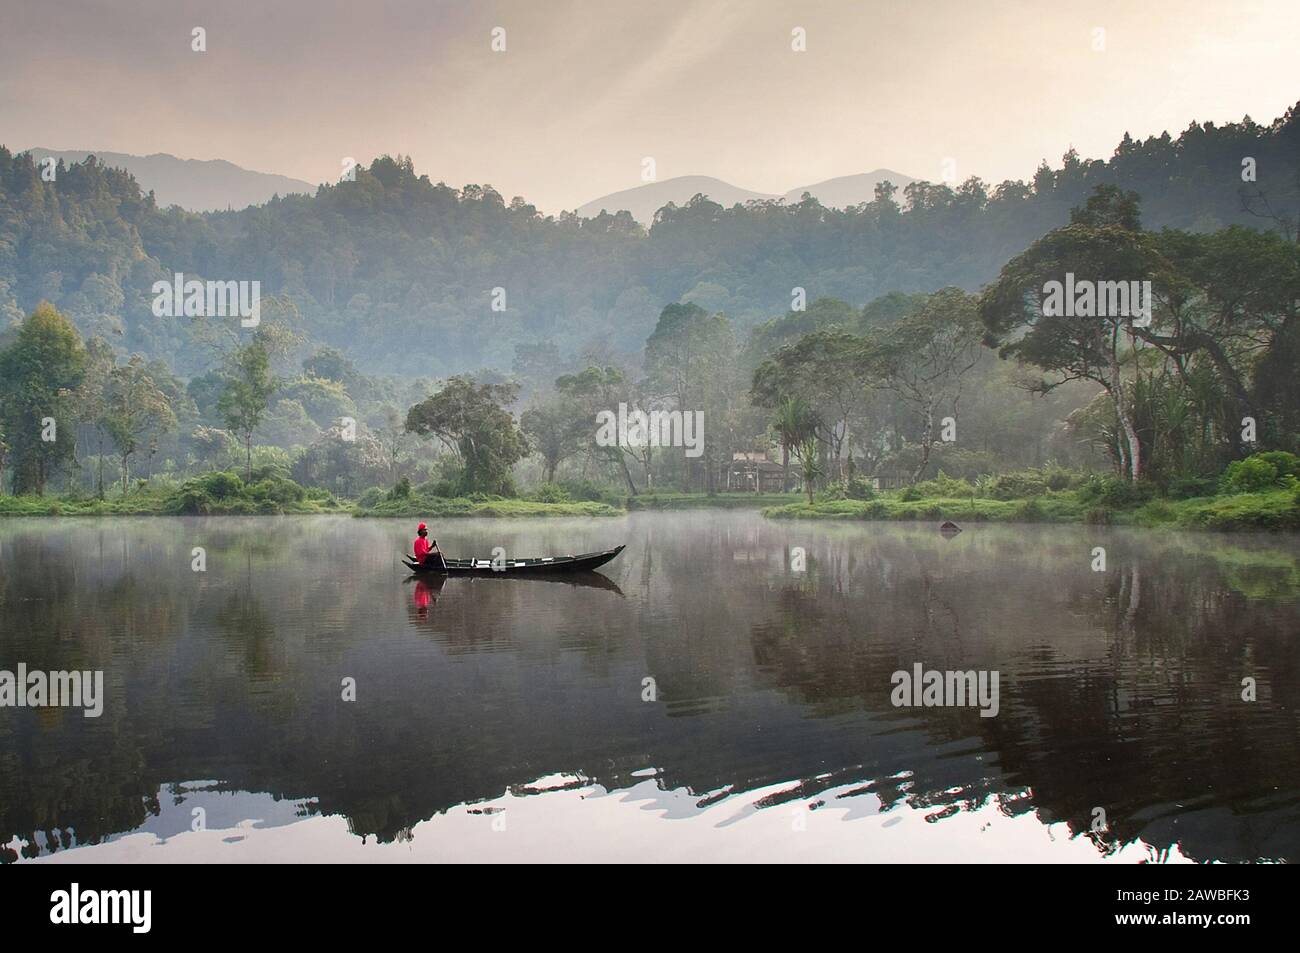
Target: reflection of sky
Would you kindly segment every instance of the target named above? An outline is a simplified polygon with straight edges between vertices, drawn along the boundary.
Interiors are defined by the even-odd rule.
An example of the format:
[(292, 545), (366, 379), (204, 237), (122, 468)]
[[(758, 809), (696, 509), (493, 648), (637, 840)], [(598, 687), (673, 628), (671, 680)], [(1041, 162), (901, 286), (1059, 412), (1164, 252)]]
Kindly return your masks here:
[(159, 814), (150, 816), (134, 833), (149, 833), (164, 841), (178, 834), (191, 831), (194, 820), (193, 810), (203, 808), (205, 826), (211, 830), (229, 830), (233, 828), (267, 828), (290, 824), (310, 813), (309, 805), (302, 801), (279, 799), (267, 794), (222, 790), (217, 782), (196, 781), (164, 788), (159, 794)]
[[(221, 832), (226, 843), (245, 836), (249, 831), (289, 825), (315, 812), (310, 801), (277, 798), (269, 794), (222, 789), (219, 781), (192, 781), (167, 786), (159, 791), (157, 799), (158, 813), (148, 815), (144, 823), (132, 831), (107, 838), (103, 844), (93, 846), (95, 851), (110, 849), (113, 842), (126, 838), (152, 837), (154, 844), (163, 845), (179, 834), (190, 833), (195, 822), (194, 810), (202, 807), (204, 825), (209, 832)], [(43, 854), (50, 848), (45, 832), (37, 831), (34, 837)], [(75, 848), (78, 856), (87, 856), (91, 860), (98, 859), (98, 854), (87, 855), (90, 847)], [(8, 846), (18, 850), (25, 842), (16, 836)]]
[[(610, 791), (576, 776), (554, 775), (489, 801), (460, 805), (414, 826), (409, 836), (386, 845), (352, 835), (343, 816), (307, 816), (304, 804), (252, 793), (199, 790), (183, 794), (178, 805), (163, 791), (163, 813), (133, 832), (102, 843), (42, 856), (39, 861), (80, 863), (207, 862), (671, 862), (960, 862), (1075, 863), (1098, 862), (1189, 861), (1175, 848), (1165, 856), (1140, 840), (1104, 856), (1087, 836), (1072, 836), (1064, 824), (1042, 824), (1032, 812), (1011, 811), (1011, 797), (954, 812), (903, 803), (883, 812), (880, 799), (861, 781), (830, 788), (811, 796), (786, 799), (799, 783), (781, 784), (735, 794), (694, 795), (683, 789), (662, 790), (648, 769), (632, 787)], [(190, 830), (190, 812), (196, 805), (206, 807), (208, 827), (199, 833)]]

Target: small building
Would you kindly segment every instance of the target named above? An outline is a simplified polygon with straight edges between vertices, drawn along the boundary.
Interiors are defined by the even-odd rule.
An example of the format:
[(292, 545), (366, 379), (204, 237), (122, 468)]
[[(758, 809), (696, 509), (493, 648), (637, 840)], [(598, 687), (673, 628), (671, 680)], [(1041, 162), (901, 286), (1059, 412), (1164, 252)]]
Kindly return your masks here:
[[(731, 461), (723, 466), (719, 478), (719, 488), (726, 492), (782, 493), (786, 470), (778, 463), (769, 460), (766, 450), (747, 451), (735, 451)], [(790, 475), (792, 484), (799, 482), (797, 468), (792, 466)]]

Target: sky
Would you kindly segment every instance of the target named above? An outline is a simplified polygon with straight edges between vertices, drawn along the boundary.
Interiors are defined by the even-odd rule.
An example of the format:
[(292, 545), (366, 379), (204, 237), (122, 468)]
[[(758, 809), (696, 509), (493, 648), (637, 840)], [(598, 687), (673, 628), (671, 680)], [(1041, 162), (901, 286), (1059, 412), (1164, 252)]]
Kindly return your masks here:
[[(41, 147), (226, 159), (244, 167), (318, 182), (338, 179), (345, 156), (366, 163), (382, 153), (410, 155), (418, 171), (452, 185), (491, 184), (508, 199), (520, 194), (549, 214), (642, 183), (643, 158), (653, 157), (657, 178), (708, 174), (753, 191), (774, 193), (880, 167), (937, 182), (949, 160), (957, 178), (1027, 179), (1042, 159), (1056, 165), (1071, 146), (1086, 158), (1108, 158), (1126, 130), (1137, 138), (1182, 130), (1194, 120), (1269, 122), (1300, 99), (1300, 3), (1295, 0), (736, 0), (221, 0), (61, 0), (56, 4), (0, 0), (0, 143), (14, 149)], [(206, 30), (206, 52), (191, 49), (195, 27)], [(505, 52), (491, 49), (497, 27), (504, 30)], [(792, 50), (795, 29), (804, 30), (806, 50)]]

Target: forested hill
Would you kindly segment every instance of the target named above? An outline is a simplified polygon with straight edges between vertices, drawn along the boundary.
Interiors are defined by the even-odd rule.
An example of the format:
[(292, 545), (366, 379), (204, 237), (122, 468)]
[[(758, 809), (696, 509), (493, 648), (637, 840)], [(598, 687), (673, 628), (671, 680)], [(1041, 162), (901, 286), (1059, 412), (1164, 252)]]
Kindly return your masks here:
[[(222, 319), (160, 318), (151, 314), (152, 282), (181, 271), (189, 278), (262, 281), (262, 296), (278, 295), (296, 308), (295, 322), (309, 341), (337, 345), (369, 372), (417, 373), (428, 378), (489, 365), (504, 369), (538, 342), (551, 341), (563, 352), (639, 351), (665, 303), (682, 300), (727, 313), (743, 327), (789, 310), (792, 286), (859, 304), (891, 291), (929, 291), (949, 284), (972, 290), (994, 278), (1002, 264), (1056, 225), (1100, 182), (1139, 192), (1145, 225), (1206, 231), (1233, 223), (1295, 230), (1300, 208), (1300, 107), (1272, 123), (1194, 124), (1180, 135), (1123, 141), (1106, 162), (1067, 154), (1059, 168), (1042, 165), (1030, 182), (1007, 182), (992, 188), (973, 178), (955, 188), (919, 182), (896, 194), (882, 187), (875, 201), (841, 212), (810, 203), (763, 202), (727, 209), (703, 199), (661, 209), (648, 234), (627, 215), (543, 217), (521, 198), (508, 202), (490, 187), (449, 188), (416, 174), (409, 160), (382, 158), (348, 182), (234, 212), (194, 215), (175, 208), (163, 210), (126, 174), (91, 160), (60, 168), (55, 182), (45, 182), (30, 157), (0, 148), (0, 324), (9, 325), (45, 298), (74, 320), (85, 335), (100, 334), (120, 349), (165, 358), (183, 375), (208, 369), (212, 355), (195, 343), (193, 322)], [(1243, 210), (1243, 195), (1267, 194), (1254, 208), (1289, 220), (1288, 226)], [(1243, 158), (1254, 158), (1258, 181), (1242, 182)], [(505, 289), (505, 312), (492, 310), (493, 288)]]

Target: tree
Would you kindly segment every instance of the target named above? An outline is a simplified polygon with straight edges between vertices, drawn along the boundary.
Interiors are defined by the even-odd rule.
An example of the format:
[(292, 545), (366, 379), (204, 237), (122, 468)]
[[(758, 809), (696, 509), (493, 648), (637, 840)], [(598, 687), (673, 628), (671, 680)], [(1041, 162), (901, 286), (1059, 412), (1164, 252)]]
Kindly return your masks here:
[(236, 350), (227, 362), (226, 381), (217, 403), (217, 409), (228, 429), (240, 436), (246, 452), (246, 477), (251, 480), (251, 443), (253, 434), (266, 412), (270, 398), (277, 386), (270, 373), (268, 351), (260, 339), (256, 337), (250, 343)]
[(788, 493), (790, 489), (789, 468), (789, 459), (792, 452), (798, 454), (805, 441), (811, 437), (815, 438), (818, 424), (812, 410), (802, 398), (797, 396), (785, 396), (778, 402), (770, 424), (772, 431), (782, 451), (783, 483), (782, 490)]
[(111, 347), (102, 337), (92, 337), (86, 344), (85, 374), (77, 392), (77, 403), (82, 423), (89, 427), (95, 442), (96, 464), (96, 494), (101, 501), (105, 496), (104, 469), (105, 448), (104, 443), (108, 436), (105, 426), (105, 419), (108, 409), (107, 400), (110, 377), (116, 365), (116, 357)]
[[(1200, 365), (1205, 363), (1224, 391), (1224, 411), (1211, 422), (1238, 457), (1250, 452), (1240, 436), (1243, 416), (1258, 419), (1263, 430), (1275, 440), (1280, 438), (1281, 407), (1269, 406), (1269, 413), (1261, 413), (1258, 382), (1267, 379), (1275, 349), (1285, 349), (1289, 330), (1300, 324), (1300, 245), (1285, 241), (1281, 235), (1234, 226), (1207, 235), (1165, 229), (1148, 237), (1153, 253), (1164, 266), (1159, 292), (1161, 308), (1160, 318), (1149, 326), (1133, 328), (1135, 337), (1159, 349), (1172, 363), (1179, 377), (1188, 383)], [(1294, 377), (1294, 365), (1288, 361), (1288, 376)]]
[[(729, 320), (720, 313), (711, 314), (695, 304), (671, 304), (663, 309), (654, 331), (646, 341), (644, 361), (647, 377), (647, 400), (670, 400), (681, 413), (702, 412), (712, 437), (704, 442), (705, 489), (713, 491), (717, 458), (728, 449), (721, 438), (730, 428), (738, 358), (734, 332)], [(694, 209), (699, 204), (693, 201), (687, 209)], [(714, 204), (705, 202), (700, 208)]]
[[(1033, 385), (1038, 392), (1047, 393), (1069, 380), (1091, 380), (1103, 387), (1112, 401), (1123, 436), (1122, 457), (1126, 474), (1134, 481), (1142, 475), (1143, 447), (1136, 423), (1131, 370), (1126, 368), (1132, 351), (1134, 313), (1070, 314), (1071, 309), (1047, 307), (1047, 281), (1062, 281), (1068, 273), (1095, 286), (1153, 279), (1154, 273), (1166, 270), (1149, 242), (1133, 228), (1132, 196), (1113, 191), (1097, 193), (1100, 200), (1075, 211), (1072, 224), (1053, 230), (1005, 265), (997, 281), (982, 293), (978, 310), (986, 330), (986, 343), (1000, 347), (999, 353), (1053, 373)], [(1102, 204), (1103, 198), (1114, 206), (1108, 213)]]
[(538, 402), (520, 416), (520, 427), (529, 440), (530, 444), (543, 458), (545, 482), (553, 482), (559, 464), (581, 450), (593, 427), (582, 417), (580, 409), (572, 399), (560, 395)]
[(760, 407), (779, 408), (783, 401), (793, 398), (808, 406), (817, 425), (816, 436), (819, 443), (819, 462), (834, 458), (836, 475), (842, 478), (844, 470), (843, 452), (849, 443), (852, 422), (859, 417), (867, 401), (869, 388), (874, 381), (872, 367), (864, 357), (863, 340), (850, 332), (834, 327), (808, 334), (791, 344), (785, 345), (756, 369), (750, 393), (751, 400)]
[(42, 494), (54, 470), (75, 456), (74, 394), (84, 375), (85, 351), (76, 328), (48, 302), (41, 302), (20, 326), (12, 344), (0, 353), (0, 428), (7, 436), (13, 468), (14, 494)]
[(140, 355), (133, 355), (125, 364), (114, 367), (111, 372), (104, 400), (103, 426), (117, 448), (121, 461), (123, 493), (127, 491), (129, 475), (129, 460), (144, 441), (153, 442), (163, 433), (175, 428), (176, 417), (170, 400), (149, 373), (144, 360)]
[(955, 288), (946, 288), (923, 298), (912, 312), (871, 337), (867, 346), (868, 359), (882, 387), (896, 394), (920, 414), (922, 427), (919, 443), (921, 452), (920, 461), (913, 474), (913, 483), (924, 475), (936, 440), (935, 425), (936, 413), (940, 407), (951, 407), (955, 417), (964, 377), (979, 360), (980, 328), (974, 298)]
[(639, 493), (627, 463), (629, 448), (618, 446), (602, 446), (596, 442), (596, 416), (603, 411), (616, 412), (619, 401), (628, 402), (630, 386), (622, 370), (611, 366), (602, 367), (593, 365), (576, 374), (564, 375), (555, 381), (557, 391), (572, 402), (579, 410), (578, 418), (586, 430), (586, 451), (589, 459), (602, 459), (617, 466), (632, 497)]
[(510, 468), (528, 453), (528, 442), (516, 427), (514, 419), (504, 406), (514, 402), (516, 387), (508, 384), (478, 384), (466, 377), (451, 377), (441, 390), (408, 410), (405, 427), (408, 432), (437, 437), (458, 456), (464, 466), (461, 481), (464, 492), (479, 492), (509, 496), (515, 493)]
[(796, 452), (800, 460), (802, 477), (810, 505), (814, 502), (814, 491), (817, 480), (823, 476), (823, 470), (819, 458), (820, 444), (813, 435), (806, 435), (796, 446)]

